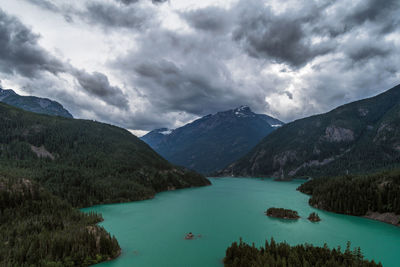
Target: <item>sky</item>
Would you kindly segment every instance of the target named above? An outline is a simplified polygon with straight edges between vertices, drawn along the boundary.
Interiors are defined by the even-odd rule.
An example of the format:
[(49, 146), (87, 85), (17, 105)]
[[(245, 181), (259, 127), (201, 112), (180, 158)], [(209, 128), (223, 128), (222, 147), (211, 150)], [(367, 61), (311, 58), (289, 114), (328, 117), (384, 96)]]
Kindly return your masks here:
[(264, 0), (14, 0), (0, 0), (0, 87), (14, 89), (18, 94), (45, 97), (58, 101), (77, 118), (97, 120), (126, 128), (139, 135), (160, 127), (176, 128), (205, 115), (246, 105), (256, 112), (270, 115), (287, 122), (315, 114), (326, 112), (340, 105), (378, 94), (400, 83), (400, 1), (396, 0), (318, 0), (298, 1)]

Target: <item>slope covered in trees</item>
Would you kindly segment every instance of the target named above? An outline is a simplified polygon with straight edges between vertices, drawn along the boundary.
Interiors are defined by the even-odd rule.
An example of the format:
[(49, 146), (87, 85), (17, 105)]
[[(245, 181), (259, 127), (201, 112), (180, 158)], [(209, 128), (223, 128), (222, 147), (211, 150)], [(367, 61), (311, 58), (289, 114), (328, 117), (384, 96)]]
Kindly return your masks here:
[(29, 112), (1, 103), (0, 105), (0, 266), (86, 266), (115, 257), (119, 252), (119, 245), (104, 229), (95, 225), (102, 219), (98, 214), (83, 214), (75, 208), (103, 203), (108, 203), (146, 199), (161, 191), (187, 187), (209, 185), (209, 181), (199, 174), (175, 167), (162, 158), (143, 142), (124, 129), (97, 122), (42, 115)]
[(400, 159), (400, 86), (397, 86), (377, 96), (341, 106), (325, 114), (317, 115), (291, 122), (281, 127), (263, 139), (250, 153), (221, 172), (220, 175), (252, 176), (311, 176), (342, 175), (348, 173), (365, 173), (374, 170), (383, 169), (399, 165)]
[(118, 256), (120, 249), (115, 238), (110, 236), (104, 229), (95, 224), (102, 220), (101, 215), (93, 214), (83, 214), (63, 200), (54, 196), (34, 182), (27, 179), (22, 179), (0, 176), (0, 266), (88, 266)]
[(81, 207), (96, 204), (139, 200), (152, 197), (155, 193), (165, 190), (195, 186), (208, 185), (209, 181), (201, 175), (175, 167), (162, 158), (147, 145), (126, 130), (113, 126), (92, 121), (62, 118), (31, 113), (0, 103), (0, 169), (7, 173), (17, 174), (37, 181), (44, 187), (54, 194), (66, 200), (74, 206)]
[(329, 249), (326, 245), (323, 247), (316, 247), (308, 244), (304, 245), (291, 246), (286, 243), (276, 243), (272, 238), (270, 242), (266, 241), (265, 247), (258, 248), (249, 245), (240, 240), (239, 244), (235, 241), (226, 251), (226, 255), (224, 259), (224, 267), (261, 267), (265, 266), (272, 267), (278, 267), (282, 266), (293, 267), (306, 267), (315, 266), (338, 267), (360, 266), (369, 267), (382, 266), (381, 264), (377, 264), (373, 261), (368, 261), (364, 259), (360, 248), (350, 250), (350, 243), (347, 244), (347, 247), (343, 253), (340, 248), (334, 249)]
[(333, 178), (324, 178), (314, 179), (303, 184), (298, 188), (301, 192), (312, 195), (309, 202), (312, 206), (329, 211), (351, 215), (364, 216), (369, 212), (388, 213), (400, 214), (400, 170), (392, 170), (369, 175), (351, 175)]

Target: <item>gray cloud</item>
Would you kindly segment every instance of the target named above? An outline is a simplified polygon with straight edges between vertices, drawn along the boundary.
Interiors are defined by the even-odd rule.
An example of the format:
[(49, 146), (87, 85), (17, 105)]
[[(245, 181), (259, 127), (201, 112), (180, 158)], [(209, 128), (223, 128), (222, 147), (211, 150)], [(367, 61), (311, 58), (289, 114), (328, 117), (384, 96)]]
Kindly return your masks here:
[[(122, 3), (126, 5), (134, 4), (140, 1), (141, 0), (115, 0), (118, 2)], [(155, 4), (160, 4), (170, 1), (168, 0), (152, 0), (152, 3)]]
[(117, 2), (122, 3), (126, 5), (128, 5), (133, 4), (138, 2), (140, 0), (116, 0)]
[(303, 12), (275, 15), (270, 8), (265, 6), (259, 1), (250, 1), (246, 6), (243, 12), (240, 12), (238, 25), (234, 32), (233, 38), (252, 56), (258, 58), (268, 58), (280, 63), (286, 63), (294, 67), (300, 67), (317, 57), (332, 52), (335, 48), (335, 42), (321, 42), (313, 45), (311, 34), (308, 29), (309, 24), (314, 22), (319, 13), (319, 9), (313, 8), (306, 11), (311, 13), (301, 13)]
[[(71, 23), (78, 19), (94, 25), (98, 25), (105, 29), (112, 28), (122, 28), (142, 30), (150, 26), (155, 20), (150, 11), (138, 4), (140, 0), (117, 0), (114, 2), (108, 2), (99, 0), (83, 2), (83, 6), (79, 8), (70, 3), (51, 2), (47, 0), (25, 0), (43, 9), (61, 14), (67, 22)], [(152, 1), (156, 4), (165, 1)], [(122, 2), (123, 6), (117, 4)]]
[(83, 70), (74, 70), (74, 75), (82, 87), (83, 88), (92, 95), (94, 95), (105, 101), (107, 103), (119, 107), (126, 109), (128, 108), (128, 101), (126, 97), (120, 88), (116, 86), (111, 86), (107, 76), (101, 73), (97, 72), (90, 74)]
[(5, 12), (0, 9), (0, 72), (11, 74), (15, 73), (33, 78), (38, 76), (43, 71), (48, 71), (54, 74), (56, 74), (63, 70), (63, 63), (54, 57), (50, 55), (38, 45), (39, 36), (31, 32), (32, 31), (14, 17), (8, 16)]
[[(29, 30), (20, 36), (30, 36), (29, 42), (9, 41), (5, 38), (0, 38), (0, 43), (10, 43), (15, 49), (37, 57), (24, 56), (21, 52), (8, 55), (7, 48), (0, 52), (0, 72), (36, 78), (29, 81), (30, 88), (51, 88), (57, 91), (56, 97), (65, 101), (78, 117), (87, 117), (117, 124), (131, 129), (148, 130), (164, 126), (174, 127), (200, 116), (246, 104), (256, 111), (270, 114), (287, 121), (326, 111), (344, 103), (376, 94), (395, 85), (400, 77), (399, 16), (400, 2), (393, 0), (384, 1), (362, 0), (355, 1), (339, 0), (284, 1), (240, 0), (228, 5), (213, 5), (203, 8), (192, 7), (177, 10), (174, 4), (155, 7), (146, 0), (111, 0), (79, 1), (79, 5), (71, 1), (28, 0), (42, 8), (71, 18), (75, 22), (68, 25), (78, 31), (82, 24), (102, 28), (94, 31), (103, 40), (112, 36), (129, 43), (121, 46), (125, 50), (109, 48), (108, 64), (100, 67), (106, 73), (88, 72), (79, 66), (74, 67), (53, 57), (37, 44), (38, 37)], [(165, 24), (161, 21), (171, 15), (178, 16), (191, 28), (186, 31), (186, 25), (170, 25), (171, 21), (178, 21), (175, 16)], [(60, 73), (74, 76), (74, 83), (63, 82)], [(74, 92), (63, 93), (56, 89), (74, 87)], [(118, 82), (118, 86), (110, 84), (106, 72)], [(108, 104), (106, 108), (96, 100), (101, 100)], [(171, 30), (170, 26), (178, 26), (179, 30)], [(151, 1), (155, 4), (167, 1)]]
[(44, 9), (50, 10), (52, 11), (59, 12), (60, 10), (60, 9), (57, 5), (53, 3), (48, 0), (27, 0), (27, 1)]
[(10, 75), (18, 75), (35, 80), (48, 79), (45, 73), (50, 73), (56, 75), (63, 73), (69, 74), (76, 78), (83, 89), (88, 93), (95, 96), (109, 104), (127, 109), (128, 101), (120, 88), (115, 86), (111, 86), (106, 75), (97, 72), (90, 74), (83, 70), (79, 70), (73, 66), (60, 60), (53, 56), (38, 44), (39, 35), (35, 34), (15, 17), (10, 16), (0, 9), (0, 48), (0, 72)]
[[(355, 26), (355, 25), (359, 25), (364, 23), (367, 21), (375, 22), (377, 21), (383, 24), (384, 28), (388, 29), (387, 27), (394, 22), (392, 16), (394, 15), (398, 18), (398, 13), (394, 12), (399, 9), (400, 4), (399, 1), (395, 0), (375, 1), (377, 0), (366, 0), (364, 1), (359, 1), (355, 8), (353, 12), (352, 12), (345, 18), (346, 22), (351, 24)], [(394, 24), (389, 26), (395, 26)], [(388, 27), (392, 29), (392, 27)]]
[(95, 2), (89, 2), (86, 4), (86, 8), (83, 12), (77, 13), (82, 19), (91, 23), (100, 25), (107, 28), (111, 27), (120, 28), (124, 28), (143, 29), (147, 27), (155, 19), (152, 19), (150, 14), (147, 10), (140, 8), (135, 5), (129, 6), (122, 8), (111, 3)]
[(207, 7), (207, 8), (196, 10), (184, 12), (180, 13), (181, 17), (185, 19), (193, 28), (202, 30), (207, 31), (221, 32), (227, 30), (232, 24), (233, 20), (228, 11), (224, 9), (216, 7)]

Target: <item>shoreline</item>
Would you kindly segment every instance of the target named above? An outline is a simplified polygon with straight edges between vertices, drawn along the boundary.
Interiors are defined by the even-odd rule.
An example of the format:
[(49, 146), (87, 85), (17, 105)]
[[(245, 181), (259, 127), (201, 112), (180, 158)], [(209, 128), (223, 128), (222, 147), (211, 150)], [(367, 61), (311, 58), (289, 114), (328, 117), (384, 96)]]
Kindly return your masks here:
[(381, 222), (388, 224), (390, 224), (397, 227), (400, 227), (400, 215), (396, 215), (395, 213), (383, 213), (373, 212), (369, 212), (365, 215), (363, 216), (359, 216), (361, 217)]
[(380, 222), (398, 227), (400, 227), (400, 215), (396, 215), (395, 213), (387, 213), (371, 212), (371, 211), (364, 215), (357, 215), (342, 213), (331, 211), (318, 207), (317, 205), (315, 206), (308, 204), (312, 207), (326, 212), (332, 212), (332, 213), (356, 217), (363, 218)]
[[(88, 207), (78, 208), (77, 208), (80, 212), (85, 213), (87, 212), (82, 210), (85, 209), (89, 209), (99, 205), (110, 205), (128, 203), (133, 202), (144, 201), (154, 199), (157, 194), (160, 193), (185, 189), (194, 188), (199, 188), (209, 186), (213, 185), (212, 184), (207, 177), (207, 180), (211, 183), (199, 186), (193, 186), (185, 187), (181, 188), (169, 187), (165, 190), (157, 192), (149, 197), (147, 198), (140, 199), (131, 201), (113, 202), (109, 203), (99, 203)], [(121, 256), (122, 254), (122, 248), (120, 247), (119, 251), (115, 257), (111, 257), (103, 261), (102, 261), (90, 266), (94, 266), (98, 264), (115, 260)], [(98, 228), (99, 227), (99, 223), (106, 221), (104, 220), (103, 216), (101, 221), (95, 224)], [(107, 231), (106, 229), (107, 233), (110, 233)]]

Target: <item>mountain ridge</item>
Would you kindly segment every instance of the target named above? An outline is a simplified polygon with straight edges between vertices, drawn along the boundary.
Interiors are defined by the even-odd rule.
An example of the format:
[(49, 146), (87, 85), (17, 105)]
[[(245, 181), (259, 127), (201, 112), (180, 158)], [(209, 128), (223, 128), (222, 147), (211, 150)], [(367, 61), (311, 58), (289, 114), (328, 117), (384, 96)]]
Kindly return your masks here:
[(175, 164), (183, 166), (205, 174), (211, 173), (226, 166), (246, 153), (261, 139), (284, 123), (279, 120), (264, 114), (256, 114), (247, 106), (241, 106), (237, 108), (207, 115), (183, 126), (173, 130), (165, 128), (156, 129), (141, 138), (163, 157)]
[(399, 158), (400, 146), (400, 131), (398, 126), (400, 122), (400, 84), (383, 93), (372, 97), (345, 104), (323, 114), (315, 115), (288, 123), (262, 140), (256, 147), (245, 156), (219, 172), (218, 175), (248, 176), (268, 176), (279, 177), (333, 175), (339, 175), (349, 173), (357, 173), (386, 167), (390, 165), (395, 165)]
[(1, 102), (20, 108), (24, 110), (41, 114), (53, 115), (58, 116), (69, 118), (73, 118), (73, 116), (59, 103), (53, 100), (46, 98), (42, 98), (34, 96), (23, 96), (19, 95), (11, 89), (4, 89), (0, 88), (0, 102)]

